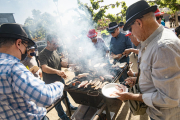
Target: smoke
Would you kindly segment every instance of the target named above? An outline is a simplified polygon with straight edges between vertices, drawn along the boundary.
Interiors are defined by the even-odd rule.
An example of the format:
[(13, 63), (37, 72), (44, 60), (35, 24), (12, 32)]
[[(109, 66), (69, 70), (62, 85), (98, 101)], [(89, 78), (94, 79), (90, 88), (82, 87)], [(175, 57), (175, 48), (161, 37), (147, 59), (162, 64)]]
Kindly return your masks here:
[[(81, 6), (81, 10), (79, 7), (77, 3), (77, 1), (73, 0), (54, 2), (59, 0), (48, 0), (46, 1), (46, 5), (44, 0), (39, 0), (37, 5), (36, 1), (32, 2), (28, 0), (27, 1), (21, 0), (12, 0), (16, 5), (15, 9), (16, 8), (20, 7), (24, 14), (21, 14), (21, 17), (24, 17), (26, 14), (26, 21), (25, 27), (28, 27), (29, 30), (31, 35), (39, 35), (41, 34), (46, 37), (48, 34), (55, 33), (57, 34), (59, 38), (59, 42), (63, 48), (64, 54), (65, 52), (68, 58), (69, 58), (69, 62), (72, 63), (77, 64), (77, 65), (89, 68), (94, 68), (93, 66), (99, 63), (103, 63), (108, 61), (102, 57), (104, 53), (101, 52), (103, 51), (97, 51), (97, 50), (92, 42), (90, 38), (87, 37), (88, 31), (91, 29), (95, 29), (96, 24), (92, 19), (91, 15), (87, 9)], [(107, 46), (109, 46), (110, 40), (108, 37), (105, 41)], [(36, 16), (32, 16), (32, 11), (33, 9), (37, 10), (34, 15)], [(37, 33), (40, 29), (43, 33)], [(105, 70), (101, 70), (106, 74)], [(47, 7), (47, 3), (49, 4)], [(40, 12), (37, 11), (39, 10)], [(37, 18), (32, 18), (35, 17)]]

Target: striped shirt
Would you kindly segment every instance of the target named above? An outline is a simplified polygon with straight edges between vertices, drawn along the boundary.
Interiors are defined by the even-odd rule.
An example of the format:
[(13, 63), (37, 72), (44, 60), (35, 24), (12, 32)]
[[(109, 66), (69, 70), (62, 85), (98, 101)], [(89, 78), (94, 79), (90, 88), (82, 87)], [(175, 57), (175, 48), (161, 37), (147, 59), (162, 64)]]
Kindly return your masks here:
[(8, 54), (2, 53), (0, 53), (0, 119), (5, 120), (40, 120), (45, 116), (47, 111), (46, 110), (45, 106), (49, 106), (50, 105), (62, 96), (63, 92), (64, 85), (60, 82), (58, 82), (50, 84), (46, 84), (42, 81), (37, 78), (21, 63), (19, 59), (15, 57)]

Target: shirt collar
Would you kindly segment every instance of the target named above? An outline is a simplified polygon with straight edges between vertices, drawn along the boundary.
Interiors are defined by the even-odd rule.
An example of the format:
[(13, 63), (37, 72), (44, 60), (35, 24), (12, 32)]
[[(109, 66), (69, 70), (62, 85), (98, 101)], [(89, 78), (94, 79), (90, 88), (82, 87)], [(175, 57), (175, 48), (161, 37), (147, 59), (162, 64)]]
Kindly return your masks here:
[(113, 37), (115, 38), (116, 38), (116, 39), (120, 37), (122, 33), (120, 32), (117, 37)]
[(156, 36), (164, 30), (164, 28), (161, 24), (147, 39), (145, 41), (141, 42), (141, 50), (145, 48), (145, 46), (146, 48), (148, 44), (154, 40), (155, 40), (155, 37), (158, 37)]
[(1, 58), (5, 59), (14, 60), (17, 62), (21, 62), (19, 61), (21, 60), (16, 57), (9, 54), (4, 53), (0, 53), (0, 58), (3, 59)]

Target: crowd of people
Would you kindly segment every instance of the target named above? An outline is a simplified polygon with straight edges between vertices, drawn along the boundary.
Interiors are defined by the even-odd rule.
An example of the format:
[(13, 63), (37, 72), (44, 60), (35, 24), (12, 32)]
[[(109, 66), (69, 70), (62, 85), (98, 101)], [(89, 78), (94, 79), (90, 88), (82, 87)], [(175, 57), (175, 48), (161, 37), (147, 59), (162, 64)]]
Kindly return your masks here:
[[(180, 82), (180, 42), (177, 36), (171, 30), (166, 27), (162, 20), (162, 14), (156, 6), (151, 6), (145, 1), (139, 1), (129, 6), (126, 12), (126, 23), (122, 22), (118, 24), (116, 22), (112, 22), (108, 25), (107, 30), (111, 35), (109, 49), (102, 38), (97, 37), (98, 33), (95, 29), (90, 29), (86, 37), (91, 40), (92, 44), (106, 63), (111, 64), (108, 57), (113, 58), (114, 62), (126, 63), (129, 64), (129, 54), (133, 52), (138, 55), (138, 72), (134, 72), (131, 68), (120, 77), (119, 81), (120, 83), (124, 81), (131, 87), (135, 85), (137, 78), (139, 78), (139, 86), (142, 94), (138, 94), (119, 92), (115, 93), (120, 96), (118, 99), (123, 101), (130, 100), (135, 100), (143, 102), (148, 106), (146, 111), (151, 120), (176, 120), (180, 119), (180, 86), (179, 88)], [(36, 46), (33, 40), (29, 39), (21, 25), (17, 24), (12, 24), (2, 24), (0, 27), (0, 80), (0, 119), (5, 120), (16, 120), (20, 119), (27, 120), (33, 119), (34, 120), (48, 120), (46, 108), (62, 97), (63, 93), (67, 95), (67, 92), (63, 91), (65, 82), (64, 81), (67, 77), (66, 73), (62, 71), (62, 67), (67, 68), (76, 66), (75, 64), (71, 64), (66, 61), (63, 61), (57, 52), (59, 44), (58, 36), (55, 34), (49, 34), (46, 38), (47, 45), (39, 54), (37, 59)], [(55, 107), (59, 117), (63, 120), (69, 120), (69, 118), (64, 111), (60, 102)], [(75, 110), (78, 108), (73, 106), (67, 97), (67, 100), (71, 110)], [(31, 70), (35, 65), (39, 68)]]

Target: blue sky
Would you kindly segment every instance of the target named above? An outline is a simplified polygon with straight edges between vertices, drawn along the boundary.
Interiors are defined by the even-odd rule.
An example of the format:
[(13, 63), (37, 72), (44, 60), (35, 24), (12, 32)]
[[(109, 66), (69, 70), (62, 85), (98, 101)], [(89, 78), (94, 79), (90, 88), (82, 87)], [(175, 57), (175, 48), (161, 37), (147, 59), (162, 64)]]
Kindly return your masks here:
[[(56, 15), (57, 9), (57, 8), (53, 0), (0, 0), (0, 9), (1, 13), (14, 13), (15, 20), (17, 23), (24, 24), (25, 19), (28, 17), (32, 17), (32, 12), (30, 12), (34, 9), (39, 10), (43, 13), (46, 12)], [(60, 13), (64, 13), (67, 9), (78, 6), (77, 5), (77, 0), (58, 0), (58, 9)], [(104, 2), (100, 4), (102, 5), (106, 5), (114, 3), (116, 3), (116, 1), (124, 1), (122, 0), (104, 0)], [(106, 12), (109, 13), (115, 14), (119, 12), (120, 12), (121, 8), (120, 7), (117, 9), (110, 9)], [(139, 0), (124, 0), (128, 6), (137, 1)], [(87, 3), (89, 6), (90, 4), (90, 0), (80, 0), (84, 3)]]

